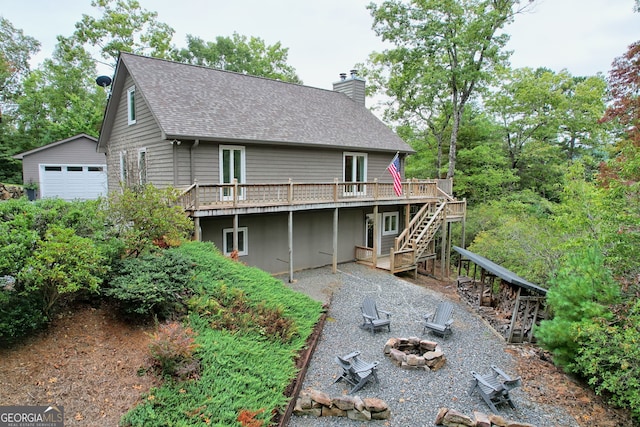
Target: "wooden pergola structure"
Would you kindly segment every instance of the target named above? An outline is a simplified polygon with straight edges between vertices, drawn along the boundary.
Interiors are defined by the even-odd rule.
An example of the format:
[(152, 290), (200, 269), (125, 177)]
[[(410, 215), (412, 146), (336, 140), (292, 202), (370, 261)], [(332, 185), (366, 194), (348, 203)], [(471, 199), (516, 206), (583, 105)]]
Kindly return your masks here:
[[(479, 307), (492, 307), (497, 311), (510, 314), (510, 321), (505, 330), (499, 331), (509, 343), (534, 342), (534, 330), (539, 321), (546, 318), (546, 296), (547, 290), (527, 281), (511, 271), (479, 255), (454, 245), (453, 249), (461, 255), (458, 268), (458, 287), (462, 284), (470, 284), (479, 288), (477, 302)], [(473, 263), (473, 272), (470, 270)], [(479, 269), (479, 278), (476, 278)]]

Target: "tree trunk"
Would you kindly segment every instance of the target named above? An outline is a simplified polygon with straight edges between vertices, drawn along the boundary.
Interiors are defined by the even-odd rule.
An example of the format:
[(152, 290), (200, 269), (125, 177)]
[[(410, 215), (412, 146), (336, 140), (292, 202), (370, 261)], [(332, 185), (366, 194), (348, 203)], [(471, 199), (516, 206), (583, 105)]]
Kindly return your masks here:
[(453, 116), (453, 123), (451, 133), (450, 145), (449, 150), (449, 163), (448, 170), (446, 178), (449, 179), (454, 177), (455, 169), (456, 158), (457, 136), (460, 124), (462, 113), (464, 109), (464, 105), (460, 105), (460, 107), (455, 109)]
[(442, 151), (443, 139), (441, 133), (440, 135), (436, 135), (437, 145), (437, 156), (436, 173), (438, 178), (440, 178), (440, 173), (442, 165), (442, 155), (443, 155)]

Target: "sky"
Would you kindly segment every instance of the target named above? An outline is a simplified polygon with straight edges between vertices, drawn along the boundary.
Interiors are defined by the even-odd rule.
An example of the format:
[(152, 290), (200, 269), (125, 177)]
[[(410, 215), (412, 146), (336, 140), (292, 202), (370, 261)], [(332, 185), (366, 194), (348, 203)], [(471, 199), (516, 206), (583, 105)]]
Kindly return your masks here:
[[(371, 28), (372, 18), (366, 6), (371, 0), (139, 0), (142, 8), (158, 13), (158, 20), (175, 29), (173, 44), (182, 47), (186, 44), (186, 35), (190, 34), (211, 42), (218, 36), (230, 36), (236, 31), (239, 35), (260, 37), (268, 46), (280, 42), (282, 46), (289, 49), (288, 61), (306, 85), (329, 89), (343, 71), (347, 73), (355, 64), (365, 62), (370, 52), (383, 50), (385, 46)], [(607, 74), (614, 59), (624, 54), (631, 43), (640, 40), (640, 13), (633, 13), (634, 0), (535, 0), (532, 11), (517, 16), (514, 23), (504, 29), (512, 37), (507, 48), (513, 52), (511, 63), (513, 67), (546, 67), (555, 71), (566, 69), (574, 76), (588, 76), (600, 73)], [(43, 50), (31, 60), (33, 68), (50, 56), (56, 43), (56, 35), (70, 36), (73, 32), (75, 23), (81, 20), (83, 14), (100, 16), (99, 9), (91, 7), (91, 0), (0, 0), (0, 15), (7, 19), (17, 28), (41, 42)], [(102, 73), (112, 76), (113, 70), (101, 69)]]

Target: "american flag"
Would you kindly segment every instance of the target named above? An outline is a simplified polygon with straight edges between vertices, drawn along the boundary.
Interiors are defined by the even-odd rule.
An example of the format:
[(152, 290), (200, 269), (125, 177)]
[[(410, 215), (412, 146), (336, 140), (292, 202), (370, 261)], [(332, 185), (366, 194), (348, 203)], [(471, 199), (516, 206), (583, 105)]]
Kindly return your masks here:
[(402, 178), (400, 174), (400, 162), (397, 152), (393, 159), (387, 168), (393, 178), (393, 187), (395, 192), (397, 196), (401, 196), (403, 194), (402, 183)]

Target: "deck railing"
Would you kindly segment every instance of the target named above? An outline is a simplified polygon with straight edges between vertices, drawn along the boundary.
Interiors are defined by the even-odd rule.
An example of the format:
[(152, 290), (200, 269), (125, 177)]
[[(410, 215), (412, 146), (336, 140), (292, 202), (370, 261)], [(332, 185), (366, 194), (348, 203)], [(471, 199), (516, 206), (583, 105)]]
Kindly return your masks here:
[(180, 204), (187, 210), (192, 210), (260, 206), (277, 206), (303, 204), (332, 203), (353, 201), (398, 200), (407, 199), (442, 198), (442, 189), (439, 189), (439, 182), (432, 180), (410, 180), (403, 183), (403, 194), (399, 196), (395, 193), (392, 183), (366, 182), (360, 182), (356, 183), (335, 181), (331, 183), (296, 183), (291, 181), (286, 183), (254, 184), (241, 184), (236, 182), (232, 184), (202, 184), (196, 183), (185, 189), (179, 200)]

